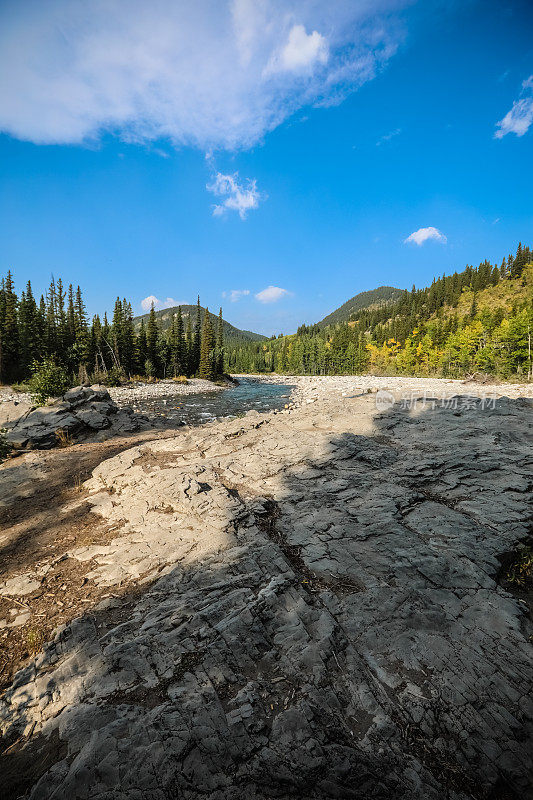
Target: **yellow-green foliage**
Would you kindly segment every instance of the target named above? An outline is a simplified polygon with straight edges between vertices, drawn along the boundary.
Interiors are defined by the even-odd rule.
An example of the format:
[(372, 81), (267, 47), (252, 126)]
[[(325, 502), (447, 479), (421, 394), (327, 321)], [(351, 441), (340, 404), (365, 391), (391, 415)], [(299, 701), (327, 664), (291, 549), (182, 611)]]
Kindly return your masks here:
[[(533, 263), (525, 267), (520, 279), (512, 280), (502, 280), (495, 286), (490, 286), (476, 293), (476, 301), (479, 313), (486, 309), (494, 311), (498, 308), (502, 308), (507, 312), (511, 311), (514, 305), (533, 300)], [(457, 313), (460, 317), (469, 314), (474, 294), (472, 289), (466, 289), (462, 292), (457, 309), (446, 308), (445, 313)]]

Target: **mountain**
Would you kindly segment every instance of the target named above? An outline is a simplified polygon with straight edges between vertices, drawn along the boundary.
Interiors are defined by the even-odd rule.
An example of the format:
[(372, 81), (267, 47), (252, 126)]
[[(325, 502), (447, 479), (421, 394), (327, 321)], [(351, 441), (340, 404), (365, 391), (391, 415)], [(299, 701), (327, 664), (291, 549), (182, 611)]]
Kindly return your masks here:
[(382, 286), (372, 290), (359, 293), (347, 301), (337, 309), (329, 314), (317, 324), (322, 328), (331, 325), (348, 321), (351, 315), (365, 308), (375, 308), (385, 304), (399, 299), (402, 294), (402, 290), (394, 287)]
[[(240, 342), (245, 343), (261, 341), (268, 337), (249, 331), (238, 329), (223, 319), (223, 332), (226, 343), (236, 344)], [(165, 333), (170, 327), (173, 315), (178, 312), (178, 306), (156, 311), (156, 317), (161, 326), (161, 328)], [(196, 319), (196, 305), (181, 305), (181, 310), (184, 321), (184, 330), (187, 326), (187, 319), (190, 314), (193, 327)], [(146, 324), (150, 314), (148, 313), (135, 317), (133, 321), (137, 331), (143, 319)], [(218, 316), (209, 312), (210, 320), (216, 332), (217, 329)], [(205, 314), (205, 308), (201, 307), (202, 322)]]

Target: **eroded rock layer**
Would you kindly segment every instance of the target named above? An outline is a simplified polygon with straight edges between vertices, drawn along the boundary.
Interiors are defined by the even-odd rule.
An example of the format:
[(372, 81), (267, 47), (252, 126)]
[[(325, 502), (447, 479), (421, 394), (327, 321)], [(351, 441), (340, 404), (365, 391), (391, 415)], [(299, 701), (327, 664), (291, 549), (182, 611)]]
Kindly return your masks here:
[[(531, 797), (533, 738), (531, 628), (525, 605), (499, 586), (500, 557), (529, 535), (531, 475), (531, 401), (500, 399), (492, 409), (464, 400), (449, 407), (393, 408), (376, 415), (374, 397), (335, 398), (291, 411), (215, 424), (130, 450), (101, 464), (89, 483), (93, 509), (120, 529), (111, 544), (76, 548), (68, 555), (93, 564), (88, 577), (118, 595), (63, 629), (31, 666), (21, 671), (1, 702), (0, 718), (5, 737), (31, 733), (36, 744), (27, 753), (44, 765), (29, 794), (31, 798), (153, 799), (182, 798), (418, 798), (422, 800)], [(120, 584), (135, 579), (138, 592), (120, 597)]]

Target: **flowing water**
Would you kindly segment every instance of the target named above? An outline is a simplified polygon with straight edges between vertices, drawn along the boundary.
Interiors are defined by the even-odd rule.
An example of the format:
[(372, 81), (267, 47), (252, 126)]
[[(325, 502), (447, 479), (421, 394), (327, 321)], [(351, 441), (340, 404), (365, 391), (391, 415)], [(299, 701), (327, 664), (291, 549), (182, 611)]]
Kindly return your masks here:
[(224, 390), (213, 392), (206, 392), (187, 395), (171, 395), (137, 400), (134, 409), (152, 418), (156, 417), (167, 426), (187, 424), (197, 425), (225, 417), (235, 417), (243, 414), (250, 410), (262, 412), (283, 408), (288, 402), (293, 385), (270, 384), (251, 379), (240, 379), (239, 384)]

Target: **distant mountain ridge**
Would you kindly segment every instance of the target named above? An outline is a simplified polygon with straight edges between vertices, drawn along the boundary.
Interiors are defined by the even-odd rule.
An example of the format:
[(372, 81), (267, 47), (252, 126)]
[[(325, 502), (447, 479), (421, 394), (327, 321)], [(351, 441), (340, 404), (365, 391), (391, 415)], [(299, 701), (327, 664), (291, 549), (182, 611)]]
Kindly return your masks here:
[(402, 294), (402, 290), (395, 287), (381, 286), (375, 289), (358, 293), (328, 315), (317, 324), (322, 328), (339, 323), (347, 322), (352, 314), (354, 314), (363, 309), (379, 306), (399, 299)]
[[(223, 319), (223, 332), (226, 342), (236, 343), (240, 341), (243, 342), (256, 342), (268, 338), (260, 334), (249, 331), (239, 329)], [(172, 318), (178, 311), (178, 306), (155, 311), (157, 320), (161, 325), (162, 331), (166, 333), (171, 326)], [(184, 330), (187, 326), (187, 319), (190, 315), (193, 328), (196, 318), (197, 305), (180, 305), (181, 311), (184, 321)], [(133, 323), (137, 331), (143, 319), (146, 324), (150, 313), (148, 313), (134, 317)], [(210, 310), (209, 317), (215, 331), (217, 326), (218, 315), (214, 314)], [(201, 306), (201, 317), (203, 322), (206, 309)]]

